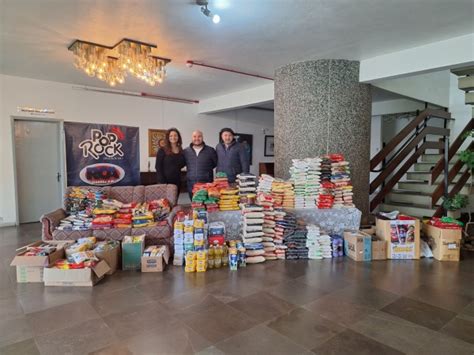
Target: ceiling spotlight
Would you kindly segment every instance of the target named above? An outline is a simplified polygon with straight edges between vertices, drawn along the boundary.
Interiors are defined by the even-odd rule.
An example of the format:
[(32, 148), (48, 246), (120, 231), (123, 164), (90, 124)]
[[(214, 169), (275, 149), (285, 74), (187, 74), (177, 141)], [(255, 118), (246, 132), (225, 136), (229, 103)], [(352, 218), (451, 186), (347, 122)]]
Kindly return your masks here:
[(213, 23), (218, 24), (220, 21), (221, 20), (219, 15), (217, 14), (213, 14), (208, 8), (208, 0), (196, 0), (196, 4), (200, 6), (201, 6), (201, 12), (207, 17), (211, 18), (213, 22)]

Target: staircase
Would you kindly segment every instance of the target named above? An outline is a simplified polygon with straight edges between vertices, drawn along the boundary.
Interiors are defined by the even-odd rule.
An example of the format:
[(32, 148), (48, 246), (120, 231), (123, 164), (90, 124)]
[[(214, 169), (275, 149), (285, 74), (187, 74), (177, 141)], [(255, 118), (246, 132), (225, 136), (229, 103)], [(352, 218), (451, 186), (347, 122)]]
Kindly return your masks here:
[(474, 66), (453, 70), (451, 72), (459, 77), (458, 82), (458, 89), (465, 91), (465, 105), (474, 105)]
[[(445, 186), (448, 186), (446, 194), (452, 196), (457, 193), (468, 194), (473, 192), (467, 184), (471, 174), (459, 159), (458, 151), (465, 139), (462, 135), (474, 127), (474, 119), (470, 121), (461, 134), (449, 146), (449, 136), (448, 121), (453, 119), (448, 112), (428, 109), (420, 113), (379, 152), (371, 159), (371, 171), (379, 173), (370, 185), (371, 201), (370, 208), (373, 213), (376, 209), (386, 212), (397, 210), (405, 214), (418, 217), (442, 216), (443, 210), (440, 205), (442, 198), (445, 194)], [(441, 120), (444, 128), (433, 126), (435, 120)], [(445, 157), (448, 162), (448, 169), (445, 169)], [(432, 137), (439, 138), (433, 141)], [(472, 143), (470, 149), (474, 148)]]

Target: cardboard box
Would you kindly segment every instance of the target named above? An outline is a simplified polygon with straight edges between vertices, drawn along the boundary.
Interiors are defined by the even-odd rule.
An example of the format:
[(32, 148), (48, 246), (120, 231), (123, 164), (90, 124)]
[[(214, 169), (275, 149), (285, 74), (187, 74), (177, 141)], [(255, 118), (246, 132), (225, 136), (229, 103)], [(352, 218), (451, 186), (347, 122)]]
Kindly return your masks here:
[(372, 236), (372, 260), (386, 260), (387, 258), (387, 242), (384, 240), (382, 240), (377, 237)]
[(116, 271), (119, 267), (120, 261), (120, 244), (116, 244), (118, 246), (110, 250), (98, 252), (95, 252), (95, 254), (99, 260), (103, 260), (106, 261), (110, 269), (107, 273), (107, 275), (111, 275), (116, 272)]
[(122, 243), (122, 270), (141, 270), (141, 258), (143, 254), (144, 248), (144, 241), (140, 243)]
[(371, 235), (375, 235), (376, 233), (376, 227), (374, 226), (362, 226), (359, 230), (365, 233)]
[(460, 261), (460, 246), (462, 235), (462, 230), (444, 229), (423, 223), (422, 228), (423, 232), (427, 238), (427, 241), (431, 248), (434, 258), (440, 261)]
[(141, 272), (161, 272), (164, 270), (165, 266), (169, 261), (169, 250), (168, 246), (162, 246), (163, 250), (163, 254), (158, 256), (142, 256), (141, 261)]
[[(44, 268), (62, 257), (64, 253), (63, 247), (69, 243), (61, 242), (48, 242), (38, 241), (18, 249), (17, 250), (17, 254), (12, 261), (10, 265), (12, 266), (16, 266), (17, 282), (20, 283), (32, 283), (43, 282), (43, 276)], [(27, 247), (32, 247), (41, 245), (43, 244), (51, 244), (57, 246), (57, 250), (48, 256), (24, 256), (27, 250)]]
[(420, 259), (420, 221), (416, 219), (405, 220), (401, 219), (393, 220), (387, 220), (376, 218), (376, 236), (387, 242), (387, 259)]
[(98, 262), (94, 268), (74, 269), (65, 270), (53, 268), (44, 268), (44, 282), (45, 286), (72, 286), (76, 287), (85, 286), (93, 286), (102, 279), (110, 269), (106, 262), (103, 260)]
[(358, 231), (345, 231), (344, 234), (344, 250), (346, 255), (352, 259), (356, 261), (370, 261), (372, 258), (371, 251), (371, 236), (362, 232)]

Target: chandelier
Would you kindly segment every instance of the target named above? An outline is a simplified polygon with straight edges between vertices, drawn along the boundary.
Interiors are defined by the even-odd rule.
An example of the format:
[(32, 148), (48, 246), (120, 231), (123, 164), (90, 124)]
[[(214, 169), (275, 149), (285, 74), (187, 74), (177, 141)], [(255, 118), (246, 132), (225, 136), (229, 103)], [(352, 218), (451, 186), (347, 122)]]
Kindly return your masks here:
[(172, 60), (154, 55), (153, 51), (158, 46), (128, 39), (123, 39), (115, 45), (111, 47), (86, 41), (76, 40), (67, 48), (74, 53), (74, 63), (75, 67), (85, 72), (88, 76), (97, 78), (108, 83), (111, 87), (123, 83), (128, 73), (148, 83), (149, 85), (154, 86), (163, 82), (166, 75), (166, 64)]

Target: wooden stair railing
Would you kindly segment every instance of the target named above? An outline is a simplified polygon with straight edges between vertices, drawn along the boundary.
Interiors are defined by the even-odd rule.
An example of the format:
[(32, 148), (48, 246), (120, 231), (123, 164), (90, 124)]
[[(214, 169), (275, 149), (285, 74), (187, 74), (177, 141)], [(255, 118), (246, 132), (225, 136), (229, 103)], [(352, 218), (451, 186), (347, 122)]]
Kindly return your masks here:
[[(461, 168), (466, 164), (458, 159), (449, 171), (448, 176), (448, 187), (452, 183), (457, 174), (461, 171)], [(439, 200), (443, 196), (445, 192), (445, 188), (444, 183), (439, 183), (435, 189), (432, 195), (432, 199), (431, 203), (434, 207)], [(472, 142), (467, 149), (472, 150), (474, 149), (474, 142)], [(462, 178), (462, 175), (455, 185), (456, 186)], [(460, 187), (456, 193), (459, 192), (462, 187)], [(452, 196), (450, 191), (449, 194), (451, 198), (455, 193)]]
[[(465, 134), (473, 129), (474, 129), (474, 118), (468, 122), (466, 126), (450, 146), (448, 156), (448, 163), (452, 158), (458, 151), (466, 139)], [(435, 165), (431, 172), (431, 179), (429, 183), (434, 184), (436, 180), (444, 170), (444, 156)]]
[(396, 149), (398, 145), (414, 131), (419, 130), (419, 125), (426, 122), (430, 117), (449, 119), (451, 118), (451, 114), (448, 112), (440, 110), (428, 109), (423, 111), (416, 117), (395, 136), (386, 146), (371, 159), (370, 165), (370, 169), (373, 170), (391, 153)]
[[(471, 175), (469, 170), (466, 170), (462, 175), (457, 183), (456, 183), (448, 194), (448, 197), (454, 197), (454, 195), (458, 193), (462, 189), (469, 179)], [(442, 206), (443, 205), (441, 205), (437, 207), (437, 208), (434, 215), (435, 217), (439, 217), (443, 215), (444, 210)]]
[(437, 142), (424, 142), (419, 149), (415, 150), (411, 157), (402, 165), (392, 177), (382, 188), (377, 194), (370, 202), (370, 210), (372, 211), (381, 203), (382, 203), (385, 197), (393, 188), (410, 168), (414, 164), (415, 164), (420, 156), (428, 149), (439, 149), (443, 147), (443, 143)]
[[(434, 142), (426, 141), (426, 136), (430, 134), (443, 136), (445, 139), (449, 139), (449, 129), (431, 126), (428, 126), (429, 119), (438, 118), (447, 120), (451, 119), (450, 113), (445, 111), (439, 110), (427, 109), (422, 112), (416, 117), (405, 127), (379, 152), (370, 160), (370, 168), (372, 172), (381, 172), (370, 184), (370, 194), (374, 193), (381, 185), (381, 189), (371, 201), (369, 210), (373, 211), (383, 201), (385, 197), (399, 181), (401, 178), (427, 149), (444, 149), (444, 142)], [(387, 164), (380, 170), (375, 169), (380, 163), (384, 162), (390, 154), (394, 153), (398, 146), (398, 149), (389, 160)], [(399, 169), (398, 166), (408, 157), (408, 158)], [(385, 181), (392, 173), (393, 175), (388, 181)], [(419, 146), (420, 142), (423, 145)]]

